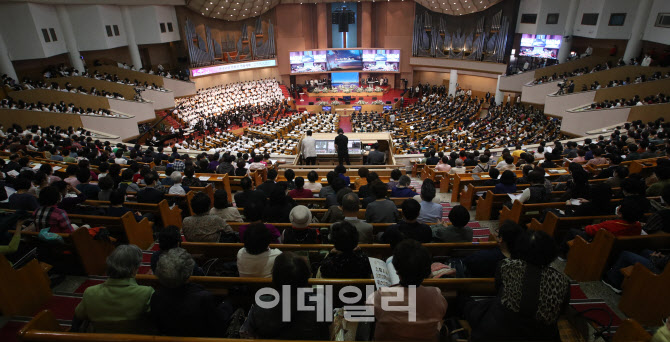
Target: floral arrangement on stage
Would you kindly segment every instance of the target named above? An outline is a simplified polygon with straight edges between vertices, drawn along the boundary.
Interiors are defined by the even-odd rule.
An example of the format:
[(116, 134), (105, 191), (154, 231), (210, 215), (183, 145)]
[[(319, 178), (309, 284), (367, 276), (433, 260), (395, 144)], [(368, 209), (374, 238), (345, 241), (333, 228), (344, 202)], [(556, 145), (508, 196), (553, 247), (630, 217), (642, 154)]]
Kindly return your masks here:
[(329, 102), (327, 101), (320, 101), (316, 103), (316, 104), (320, 106), (329, 105)]
[(371, 87), (362, 87), (355, 85), (340, 85), (336, 87), (317, 87), (313, 88), (312, 93), (361, 93), (368, 92), (366, 93), (378, 92), (382, 92), (385, 90), (379, 86)]
[(367, 102), (363, 100), (360, 100), (355, 103), (358, 105), (366, 105), (367, 103)]
[(339, 105), (343, 104), (339, 101), (335, 100), (336, 101), (333, 101), (329, 104), (334, 105)]
[(371, 103), (373, 105), (382, 105), (385, 103), (381, 100), (376, 100)]

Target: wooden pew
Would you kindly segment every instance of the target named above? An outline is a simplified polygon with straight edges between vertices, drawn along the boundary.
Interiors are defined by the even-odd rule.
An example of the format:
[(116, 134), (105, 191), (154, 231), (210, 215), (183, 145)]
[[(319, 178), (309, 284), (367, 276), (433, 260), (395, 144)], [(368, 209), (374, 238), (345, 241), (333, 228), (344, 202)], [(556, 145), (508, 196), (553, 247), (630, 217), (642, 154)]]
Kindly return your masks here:
[(655, 274), (639, 263), (632, 267), (632, 271), (625, 277), (622, 286), (623, 292), (618, 307), (629, 317), (633, 318), (638, 321), (643, 325), (656, 326), (661, 324), (662, 320), (670, 316), (670, 295), (667, 290), (670, 289), (670, 267), (666, 266), (663, 272), (659, 275)]
[[(476, 218), (478, 220), (490, 220), (494, 212), (500, 212), (500, 219), (502, 223), (507, 219), (512, 219), (514, 222), (521, 223), (516, 220), (521, 220), (524, 214), (523, 210), (527, 205), (517, 210), (522, 210), (520, 213), (514, 212), (504, 219), (502, 212), (510, 209), (504, 206), (511, 198), (506, 194), (493, 194), (493, 192), (489, 190), (485, 197), (477, 199)], [(556, 200), (565, 194), (565, 191), (553, 191), (550, 195), (550, 200)], [(511, 209), (514, 210), (515, 203), (514, 203)], [(532, 208), (529, 210), (533, 211), (536, 209)], [(539, 216), (543, 215), (540, 211)]]
[(503, 206), (500, 215), (499, 221), (502, 223), (507, 220), (510, 220), (519, 224), (526, 224), (533, 218), (538, 218), (544, 215), (544, 209), (552, 208), (555, 209), (563, 209), (567, 206), (565, 202), (554, 202), (530, 204), (524, 204), (517, 200), (515, 200), (511, 209), (507, 207)]
[[(326, 213), (329, 209), (310, 209), (310, 211), (312, 215), (312, 217), (315, 217), (320, 220)], [(365, 219), (366, 209), (362, 209), (358, 211), (358, 218), (363, 220)], [(237, 208), (242, 216), (243, 214), (244, 216), (244, 208)], [(399, 213), (402, 214), (402, 210), (398, 209)], [(190, 202), (190, 201), (192, 197), (188, 199), (190, 204)], [(190, 209), (190, 205), (189, 203), (189, 207)], [(193, 213), (192, 211), (191, 209), (191, 213)], [(232, 224), (232, 221), (231, 223), (228, 224)]]
[(652, 335), (647, 331), (636, 321), (632, 319), (628, 318), (623, 321), (617, 329), (613, 337), (612, 342), (629, 342), (633, 341), (640, 342), (647, 342), (651, 340)]
[(599, 230), (591, 243), (579, 236), (575, 238), (569, 251), (566, 266), (564, 272), (574, 280), (579, 282), (586, 281), (595, 281), (600, 280), (603, 273), (604, 273), (621, 251), (638, 251), (644, 249), (656, 249), (667, 248), (670, 244), (670, 234), (659, 234), (636, 236), (630, 236), (616, 237), (608, 231), (604, 230)]
[[(394, 223), (370, 223), (373, 227), (373, 234), (377, 234), (381, 232), (384, 232), (387, 227), (394, 225)], [(251, 224), (248, 222), (227, 222), (231, 227), (234, 231), (238, 231), (240, 226)], [(274, 225), (281, 233), (284, 229), (292, 227), (291, 223), (268, 223)], [(329, 228), (333, 223), (313, 223), (309, 225), (312, 228)], [(316, 213), (316, 215), (325, 213), (326, 210), (320, 209)], [(313, 215), (315, 215), (315, 211), (313, 211)], [(240, 213), (244, 213), (241, 210)], [(360, 213), (359, 211), (359, 219), (360, 217)]]
[(537, 218), (533, 218), (528, 225), (528, 229), (542, 231), (554, 237), (558, 242), (570, 228), (578, 228), (608, 220), (615, 219), (617, 215), (597, 216), (565, 217), (561, 217), (550, 211), (544, 218), (544, 222), (540, 223)]
[(52, 294), (50, 287), (50, 281), (37, 260), (33, 259), (20, 269), (14, 269), (4, 255), (0, 254), (0, 274), (2, 274), (2, 281), (0, 281), (0, 310), (4, 316), (31, 316), (45, 303), (51, 298)]
[[(463, 174), (456, 174), (453, 178), (453, 182), (451, 202), (458, 202), (462, 191), (465, 186), (471, 187), (472, 185), (477, 186), (481, 185), (485, 181), (490, 179), (488, 173), (465, 173)], [(544, 178), (550, 179), (557, 178), (568, 173), (564, 168), (554, 168), (545, 170), (548, 175)], [(522, 176), (522, 170), (516, 170), (512, 172), (514, 172), (518, 178)]]
[[(440, 279), (425, 279), (422, 285), (439, 287), (444, 294), (450, 294), (459, 293), (477, 295), (495, 295), (494, 278), (442, 278)], [(271, 278), (220, 277), (205, 276), (191, 276), (188, 281), (198, 283), (214, 293), (221, 293), (220, 289), (226, 289), (230, 287), (244, 285), (254, 288), (259, 288), (271, 286), (272, 282)], [(309, 285), (332, 285), (336, 287), (352, 286), (361, 287), (369, 286), (375, 284), (374, 279), (335, 279), (309, 278)], [(159, 286), (158, 280), (155, 275), (138, 274), (136, 278), (139, 285)]]
[[(174, 225), (180, 228), (182, 227), (182, 211), (177, 205), (171, 208), (166, 199), (157, 204), (149, 203), (124, 202), (124, 206), (130, 209), (138, 211), (142, 213), (150, 212), (160, 216), (163, 226)], [(111, 205), (110, 201), (88, 200), (84, 204), (102, 207), (107, 207)]]
[[(315, 197), (317, 198), (297, 198), (293, 200), (299, 205), (304, 205), (306, 206), (311, 204), (319, 206), (320, 208), (329, 209), (325, 207), (326, 198), (321, 198)], [(388, 199), (395, 203), (397, 207), (400, 207), (405, 200), (410, 199), (410, 197), (391, 197)]]
[(87, 224), (92, 227), (101, 226), (105, 227), (110, 231), (111, 235), (136, 245), (142, 249), (149, 249), (154, 242), (152, 226), (154, 224), (144, 217), (140, 222), (136, 221), (133, 213), (129, 212), (120, 217), (68, 214), (70, 221), (78, 225)]
[[(90, 235), (87, 228), (80, 228), (69, 234), (57, 234), (63, 238), (65, 243), (64, 250), (70, 250), (76, 254), (78, 259), (87, 275), (94, 275), (101, 276), (106, 274), (106, 258), (115, 248), (112, 242), (96, 240)], [(22, 242), (32, 246), (36, 246), (43, 243), (38, 237), (40, 233), (36, 232), (21, 231)]]
[[(142, 249), (149, 249), (154, 242), (153, 233), (153, 222), (150, 222), (147, 218), (143, 218), (140, 222), (137, 222), (132, 212), (128, 212), (120, 217), (101, 216), (91, 215), (67, 214), (71, 223), (76, 224), (80, 226), (86, 224), (92, 227), (103, 227), (107, 228), (113, 237), (124, 242), (136, 245)], [(15, 210), (4, 210), (12, 213)]]
[[(244, 247), (244, 243), (215, 243), (193, 242), (182, 242), (181, 247), (185, 249), (190, 253), (196, 255), (204, 255), (209, 258), (221, 258), (225, 260), (235, 260), (238, 250)], [(423, 244), (433, 256), (461, 256), (466, 255), (478, 250), (496, 248), (498, 242), (482, 242), (480, 243), (425, 243)], [(331, 244), (271, 244), (269, 248), (276, 248), (283, 251), (317, 251), (328, 252), (335, 247)], [(392, 255), (393, 251), (389, 244), (359, 244), (359, 246), (368, 256), (382, 259), (384, 260)]]
[(425, 164), (419, 163), (413, 163), (411, 173), (412, 177), (416, 177), (422, 170), (424, 166), (425, 168)]

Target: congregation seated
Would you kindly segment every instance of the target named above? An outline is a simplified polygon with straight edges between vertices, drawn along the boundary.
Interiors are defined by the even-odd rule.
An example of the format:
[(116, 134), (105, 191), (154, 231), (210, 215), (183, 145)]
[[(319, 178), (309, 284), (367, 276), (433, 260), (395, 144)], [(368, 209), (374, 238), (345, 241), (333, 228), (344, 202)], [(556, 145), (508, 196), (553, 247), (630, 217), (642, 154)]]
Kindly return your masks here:
[(237, 252), (237, 266), (240, 277), (263, 277), (268, 278), (273, 276), (273, 266), (277, 257), (283, 252), (274, 248), (268, 248), (274, 238), (272, 234), (264, 224), (260, 223), (251, 223), (245, 231), (244, 237), (240, 236), (245, 246)]
[[(291, 321), (282, 320), (284, 307), (294, 308), (300, 303), (314, 307), (316, 304), (314, 300), (309, 298), (308, 292), (298, 290), (309, 287), (308, 280), (312, 273), (306, 259), (291, 252), (277, 254), (272, 256), (272, 263), (267, 263), (263, 266), (267, 272), (266, 277), (271, 277), (273, 288), (281, 293), (282, 289), (288, 287), (290, 291), (290, 296), (281, 296), (277, 305), (270, 306), (266, 305), (261, 306), (257, 305), (253, 306), (245, 323), (240, 330), (242, 336), (250, 338), (303, 340), (329, 340), (329, 323), (317, 319), (317, 312), (313, 310), (292, 310)], [(274, 296), (265, 294), (258, 299), (263, 302), (271, 302), (275, 300)]]
[(198, 242), (218, 242), (225, 238), (227, 234), (233, 234), (232, 228), (220, 216), (210, 214), (211, 199), (204, 193), (200, 192), (195, 195), (191, 201), (191, 205), (194, 215), (187, 217), (183, 220), (183, 233), (187, 241)]
[(156, 265), (155, 272), (161, 286), (152, 294), (150, 304), (151, 316), (156, 328), (160, 334), (170, 336), (199, 337), (225, 337), (233, 312), (233, 307), (229, 304), (219, 300), (201, 285), (188, 281), (197, 266), (191, 255), (185, 249), (174, 247), (162, 253)]
[(431, 227), (432, 233), (432, 242), (442, 242), (446, 243), (455, 242), (473, 242), (473, 229), (467, 226), (470, 220), (470, 214), (468, 210), (460, 204), (451, 209), (448, 216), (451, 225), (445, 227), (444, 223), (436, 225)]
[(549, 266), (557, 256), (553, 239), (542, 231), (529, 231), (520, 234), (512, 251), (512, 258), (502, 260), (498, 265), (496, 280), (499, 284), (497, 297), (480, 301), (469, 300), (462, 304), (463, 315), (472, 327), (472, 338), (476, 340), (511, 339), (553, 340), (558, 337), (557, 323), (559, 316), (567, 310), (570, 294), (570, 282), (569, 277)]
[(409, 239), (413, 239), (422, 243), (427, 243), (432, 241), (432, 233), (431, 228), (427, 225), (417, 221), (421, 208), (420, 204), (415, 199), (406, 199), (401, 206), (402, 212), (403, 220), (387, 229), (381, 234), (380, 239), (381, 243), (389, 243), (394, 240), (398, 239), (401, 240), (405, 238)]
[(84, 332), (134, 333), (141, 332), (152, 332), (149, 315), (151, 298), (155, 290), (151, 287), (138, 285), (134, 278), (142, 260), (142, 251), (135, 245), (121, 245), (114, 249), (107, 259), (107, 273), (108, 279), (102, 284), (91, 286), (85, 290), (81, 301), (76, 307), (72, 330)]
[[(431, 275), (431, 256), (427, 249), (418, 242), (412, 239), (406, 239), (395, 246), (392, 259), (392, 263), (399, 279), (399, 284), (391, 287), (380, 288), (367, 298), (366, 304), (374, 306), (375, 325), (374, 340), (381, 341), (397, 341), (401, 340), (411, 341), (422, 340), (426, 341), (437, 340), (443, 325), (443, 318), (446, 314), (448, 305), (439, 288), (428, 286), (422, 286), (423, 280)], [(415, 295), (416, 307), (421, 309), (416, 311), (416, 319), (410, 319), (407, 313), (398, 310), (402, 302), (395, 301), (382, 304), (389, 298), (407, 298), (410, 287), (414, 289)]]

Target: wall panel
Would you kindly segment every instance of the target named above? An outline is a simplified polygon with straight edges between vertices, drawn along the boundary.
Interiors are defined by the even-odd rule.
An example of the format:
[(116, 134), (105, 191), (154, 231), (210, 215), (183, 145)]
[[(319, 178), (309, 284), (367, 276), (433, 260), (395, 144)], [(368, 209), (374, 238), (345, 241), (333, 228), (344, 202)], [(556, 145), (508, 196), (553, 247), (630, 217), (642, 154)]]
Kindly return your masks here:
[(11, 127), (12, 124), (17, 124), (23, 127), (36, 124), (44, 127), (52, 125), (63, 127), (67, 127), (71, 126), (76, 128), (82, 126), (81, 116), (76, 114), (71, 114), (33, 111), (5, 109), (0, 109), (0, 123), (5, 127)]

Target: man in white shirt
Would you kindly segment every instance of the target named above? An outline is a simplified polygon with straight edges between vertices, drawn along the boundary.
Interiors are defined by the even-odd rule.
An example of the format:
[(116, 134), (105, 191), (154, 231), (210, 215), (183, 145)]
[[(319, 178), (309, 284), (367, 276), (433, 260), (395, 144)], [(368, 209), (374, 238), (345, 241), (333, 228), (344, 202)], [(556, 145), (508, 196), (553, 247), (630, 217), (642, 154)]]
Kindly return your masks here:
[(315, 144), (315, 140), (312, 136), (312, 131), (308, 130), (306, 134), (308, 135), (303, 139), (302, 144), (302, 153), (305, 160), (306, 165), (316, 165), (316, 157), (317, 157)]

